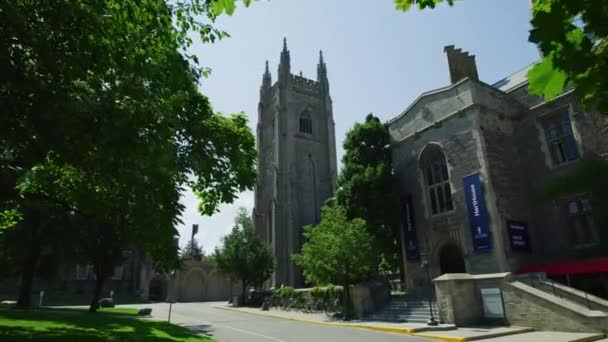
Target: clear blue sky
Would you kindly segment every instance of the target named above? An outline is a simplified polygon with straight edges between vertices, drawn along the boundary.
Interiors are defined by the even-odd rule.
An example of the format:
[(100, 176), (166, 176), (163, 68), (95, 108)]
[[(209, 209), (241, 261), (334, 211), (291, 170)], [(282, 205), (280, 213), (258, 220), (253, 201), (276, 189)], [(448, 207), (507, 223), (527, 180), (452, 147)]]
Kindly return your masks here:
[[(323, 50), (328, 69), (335, 122), (338, 158), (342, 157), (342, 142), (348, 129), (371, 112), (385, 121), (399, 114), (420, 94), (449, 84), (449, 74), (443, 47), (452, 44), (475, 55), (480, 79), (491, 84), (537, 60), (538, 53), (535, 47), (527, 41), (530, 17), (529, 0), (462, 0), (452, 7), (444, 5), (432, 10), (421, 11), (413, 9), (406, 13), (395, 11), (392, 0), (262, 0), (253, 3), (249, 8), (240, 8), (231, 16), (221, 16), (215, 25), (229, 33), (232, 37), (213, 44), (195, 44), (191, 52), (197, 54), (202, 65), (212, 69), (212, 75), (202, 82), (201, 89), (210, 99), (216, 111), (231, 113), (243, 111), (248, 115), (252, 129), (257, 125), (257, 108), (259, 92), (265, 59), (269, 60), (274, 83), (283, 37), (287, 37), (291, 58), (292, 74), (302, 71), (305, 77), (315, 79), (319, 49)], [(197, 238), (207, 253), (212, 251), (222, 236), (230, 231), (237, 206), (243, 206), (250, 210), (253, 206), (253, 192), (245, 192), (234, 204), (222, 206), (220, 212), (212, 217), (202, 217), (196, 212), (197, 200), (191, 193), (184, 194), (183, 202), (188, 206), (183, 218), (184, 226), (179, 227), (182, 245), (189, 239), (192, 223), (198, 223), (200, 228)]]

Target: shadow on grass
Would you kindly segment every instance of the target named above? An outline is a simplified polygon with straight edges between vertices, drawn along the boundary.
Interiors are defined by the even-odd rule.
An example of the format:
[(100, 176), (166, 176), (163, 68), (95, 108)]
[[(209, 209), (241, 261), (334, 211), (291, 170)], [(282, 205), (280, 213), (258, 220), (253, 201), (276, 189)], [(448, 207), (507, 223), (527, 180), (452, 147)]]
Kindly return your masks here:
[[(43, 299), (43, 306), (81, 306), (90, 305), (92, 298), (92, 293), (72, 293), (47, 291)], [(142, 300), (141, 298), (122, 293), (116, 293), (113, 298), (116, 305), (133, 304), (140, 304), (147, 303), (150, 301)], [(0, 293), (0, 301), (9, 300), (16, 300), (17, 296), (14, 294)], [(31, 302), (37, 305), (39, 301), (39, 295), (33, 293), (31, 296)], [(105, 292), (102, 296), (109, 296)]]
[[(115, 307), (113, 308), (100, 308), (97, 313), (106, 314), (110, 314), (116, 316), (131, 316), (129, 317), (137, 316), (139, 309), (133, 308)], [(60, 312), (71, 313), (88, 313), (89, 307), (39, 307), (35, 309), (41, 311), (55, 312), (62, 313)]]
[(201, 336), (196, 333), (203, 333), (210, 329), (201, 327), (196, 332), (188, 330), (182, 327), (158, 321), (135, 319), (133, 315), (106, 313), (100, 312), (93, 314), (86, 312), (71, 310), (52, 311), (44, 310), (0, 310), (0, 341), (79, 341), (150, 341), (154, 342), (165, 341), (194, 342), (211, 341), (209, 337)]
[[(92, 294), (88, 293), (81, 294), (61, 293), (53, 293), (45, 295), (44, 302), (44, 306), (65, 306), (88, 305), (90, 304), (92, 298)], [(149, 301), (145, 301), (137, 297), (119, 293), (113, 297), (114, 303), (118, 305), (129, 304), (139, 304), (146, 303)], [(107, 294), (103, 294), (103, 296), (107, 296)]]

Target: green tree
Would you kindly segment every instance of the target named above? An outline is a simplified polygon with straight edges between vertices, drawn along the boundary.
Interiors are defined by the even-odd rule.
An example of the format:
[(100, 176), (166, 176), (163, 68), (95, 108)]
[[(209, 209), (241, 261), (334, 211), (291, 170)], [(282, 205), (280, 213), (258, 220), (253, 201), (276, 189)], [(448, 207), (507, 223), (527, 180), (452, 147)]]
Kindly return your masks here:
[(72, 248), (69, 254), (83, 258), (93, 265), (96, 276), (96, 284), (92, 300), (91, 311), (95, 311), (104, 282), (111, 274), (114, 266), (122, 262), (123, 252), (136, 245), (152, 256), (157, 270), (164, 271), (178, 267), (177, 248), (173, 242), (173, 238), (176, 234), (174, 226), (177, 216), (181, 209), (178, 190), (170, 177), (161, 177), (157, 179), (150, 173), (141, 177), (113, 178), (119, 175), (127, 176), (119, 172), (112, 175), (93, 175), (77, 169), (55, 163), (50, 157), (45, 164), (34, 167), (19, 180), (18, 190), (26, 202), (33, 199), (52, 204), (70, 213), (61, 226), (65, 229), (62, 234), (54, 234), (49, 225), (25, 224), (33, 214), (29, 211), (22, 224), (10, 229), (7, 234), (15, 229), (26, 230), (24, 236), (31, 245), (29, 249), (23, 250), (29, 271), (23, 271), (18, 305), (28, 306), (32, 276), (41, 255), (37, 252), (56, 238), (65, 239), (64, 248)]
[[(540, 62), (528, 73), (531, 93), (544, 96), (546, 100), (550, 100), (563, 92), (569, 84), (574, 84), (577, 96), (590, 108), (597, 108), (604, 112), (608, 112), (608, 40), (608, 3), (604, 0), (534, 0), (531, 24), (533, 28), (530, 33), (529, 40), (538, 45), (544, 56)], [(394, 0), (397, 9), (407, 11), (413, 4), (421, 8), (433, 8), (444, 0)], [(452, 6), (454, 0), (446, 0)]]
[(52, 280), (57, 274), (59, 263), (70, 251), (70, 247), (74, 245), (76, 241), (70, 233), (70, 227), (67, 223), (71, 215), (61, 207), (33, 198), (29, 197), (20, 202), (19, 210), (25, 216), (13, 227), (0, 235), (0, 276), (6, 279), (19, 278), (20, 284), (19, 303), (29, 303), (34, 274), (43, 279)]
[(374, 272), (376, 267), (374, 250), (371, 242), (373, 238), (369, 233), (364, 220), (359, 218), (349, 220), (345, 209), (337, 205), (323, 207), (321, 222), (316, 226), (306, 226), (304, 235), (307, 239), (301, 249), (300, 253), (291, 255), (294, 261), (302, 269), (307, 281), (322, 285), (333, 284), (342, 285), (344, 289), (344, 311), (347, 317), (350, 317), (350, 293), (349, 286), (368, 279)]
[(337, 203), (345, 209), (349, 219), (361, 218), (366, 221), (369, 232), (373, 236), (375, 255), (379, 256), (378, 263), (382, 260), (389, 265), (392, 270), (402, 270), (402, 264), (399, 232), (400, 226), (399, 192), (398, 181), (393, 172), (390, 138), (387, 126), (381, 122), (379, 118), (369, 114), (363, 123), (356, 123), (352, 129), (347, 133), (343, 146), (345, 151), (342, 169), (338, 180)]
[(261, 286), (264, 282), (270, 278), (275, 268), (275, 260), (269, 247), (258, 238), (256, 234), (252, 219), (244, 208), (239, 208), (235, 220), (235, 224), (230, 234), (223, 237), (220, 246), (216, 247), (213, 257), (220, 271), (235, 278), (240, 280), (242, 285), (242, 296), (244, 303), (246, 300), (246, 291), (249, 286)]
[[(198, 66), (197, 58), (184, 53), (192, 42), (189, 33), (196, 30), (205, 43), (227, 36), (211, 26), (217, 15), (234, 11), (234, 0), (208, 0), (174, 1), (152, 0), (100, 0), (81, 2), (63, 0), (50, 3), (27, 0), (0, 2), (0, 72), (0, 125), (3, 129), (0, 138), (0, 201), (2, 208), (0, 227), (14, 227), (19, 219), (28, 220), (20, 209), (27, 198), (34, 198), (58, 206), (78, 217), (83, 248), (95, 266), (100, 287), (124, 248), (135, 243), (151, 254), (160, 270), (172, 268), (177, 259), (177, 248), (171, 248), (176, 225), (183, 208), (178, 201), (183, 187), (190, 186), (200, 198), (199, 211), (208, 215), (216, 211), (219, 204), (233, 201), (237, 193), (251, 187), (255, 179), (255, 142), (244, 115), (225, 116), (213, 112), (207, 98), (198, 92), (198, 82), (206, 70)], [(22, 287), (21, 293), (32, 292)], [(29, 306), (29, 298), (21, 303)], [(38, 260), (31, 260), (34, 268)]]
[(203, 250), (198, 244), (197, 240), (193, 239), (181, 250), (181, 254), (180, 256), (182, 260), (198, 260), (198, 261), (202, 260), (204, 256), (204, 252)]

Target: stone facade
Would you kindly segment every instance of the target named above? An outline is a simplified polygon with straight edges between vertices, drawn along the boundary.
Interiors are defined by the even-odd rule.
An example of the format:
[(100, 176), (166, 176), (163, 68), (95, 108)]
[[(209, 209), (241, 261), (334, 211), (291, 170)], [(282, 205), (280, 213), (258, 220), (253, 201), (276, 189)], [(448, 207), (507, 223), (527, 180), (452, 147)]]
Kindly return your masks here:
[[(527, 92), (526, 68), (493, 85), (479, 81), (473, 57), (451, 46), (446, 48), (453, 83), (449, 86), (422, 94), (404, 112), (388, 122), (393, 145), (393, 158), (402, 196), (412, 198), (412, 217), (417, 232), (415, 238), (419, 249), (428, 259), (431, 278), (446, 273), (466, 273), (477, 274), (515, 271), (529, 263), (553, 262), (571, 259), (600, 245), (598, 227), (590, 227), (584, 244), (573, 244), (573, 228), (568, 212), (569, 199), (540, 204), (537, 199), (546, 181), (573, 168), (578, 160), (600, 156), (608, 151), (608, 137), (605, 118), (597, 113), (585, 110), (568, 88), (560, 97), (548, 102)], [(484, 195), (492, 248), (484, 252), (474, 250), (462, 179), (471, 174), (479, 174)], [(441, 190), (441, 205), (449, 209), (443, 210), (431, 204), (440, 202), (431, 198), (429, 178), (425, 165), (428, 155), (443, 155), (446, 171), (441, 171), (441, 180), (447, 184)], [(413, 292), (425, 287), (428, 278), (418, 259), (404, 260), (408, 287)], [(520, 251), (512, 248), (507, 224), (509, 220), (527, 223), (530, 251)], [(550, 132), (563, 132), (565, 138), (549, 137)], [(459, 267), (456, 258), (465, 265)]]
[(326, 200), (334, 194), (337, 170), (333, 114), (326, 65), (321, 54), (317, 69), (317, 81), (290, 74), (290, 54), (285, 42), (278, 69), (278, 81), (273, 85), (267, 62), (260, 92), (260, 99), (258, 111), (257, 140), (259, 154), (258, 165), (258, 179), (255, 191), (254, 222), (258, 235), (270, 245), (277, 261), (276, 270), (272, 280), (272, 286), (289, 285), (298, 287), (303, 285), (303, 279), (300, 271), (291, 260), (291, 254), (298, 252), (303, 242), (302, 231), (304, 226), (318, 223), (320, 219), (320, 209)]
[(189, 260), (184, 262), (183, 268), (176, 273), (175, 280), (167, 279), (168, 283), (167, 299), (182, 302), (213, 301), (222, 301), (230, 299), (234, 295), (239, 295), (241, 292), (241, 287), (227, 276), (217, 271), (216, 266), (212, 263), (204, 261), (193, 260)]

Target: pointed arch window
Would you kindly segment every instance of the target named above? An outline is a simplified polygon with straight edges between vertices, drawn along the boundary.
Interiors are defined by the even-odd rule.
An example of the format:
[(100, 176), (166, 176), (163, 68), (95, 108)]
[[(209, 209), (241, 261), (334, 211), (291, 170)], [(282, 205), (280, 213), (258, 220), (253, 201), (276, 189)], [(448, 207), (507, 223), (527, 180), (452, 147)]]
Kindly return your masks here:
[(306, 110), (306, 111), (302, 112), (300, 116), (299, 123), (299, 131), (302, 133), (311, 134), (312, 136), (312, 121), (311, 117), (310, 112)]
[(428, 201), (430, 209), (432, 215), (440, 214), (454, 209), (448, 169), (446, 159), (444, 153), (438, 145), (430, 145), (425, 150), (421, 156), (420, 161), (420, 166), (423, 173)]

